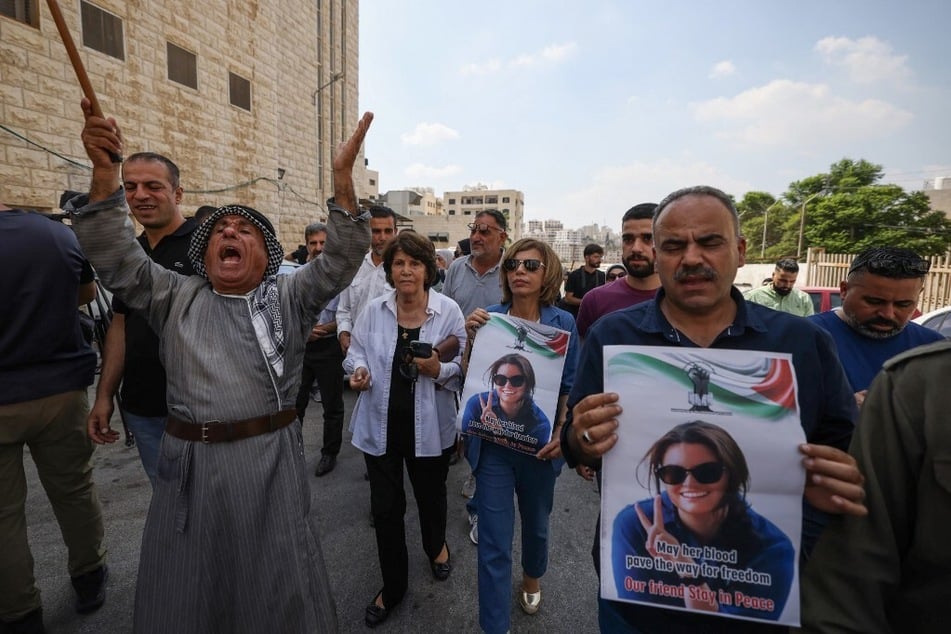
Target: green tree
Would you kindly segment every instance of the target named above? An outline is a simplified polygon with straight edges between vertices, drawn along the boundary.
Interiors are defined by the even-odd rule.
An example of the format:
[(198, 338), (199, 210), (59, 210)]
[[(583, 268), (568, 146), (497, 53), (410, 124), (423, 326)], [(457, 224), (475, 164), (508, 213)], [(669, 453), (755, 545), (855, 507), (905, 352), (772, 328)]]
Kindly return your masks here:
[[(794, 207), (787, 204), (783, 198), (777, 199), (767, 192), (747, 192), (737, 205), (741, 226), (741, 232), (747, 240), (747, 258), (752, 261), (773, 261), (795, 253), (795, 241), (786, 240), (788, 232), (787, 226), (791, 219), (799, 218)], [(764, 241), (764, 222), (766, 227)]]
[(831, 252), (855, 253), (869, 247), (886, 245), (906, 247), (924, 255), (938, 255), (946, 253), (951, 245), (951, 223), (942, 212), (931, 211), (927, 197), (920, 192), (908, 193), (896, 185), (878, 184), (883, 175), (882, 167), (862, 159), (857, 161), (846, 158), (832, 165), (828, 173), (809, 177), (792, 183), (783, 197), (793, 207), (783, 226), (784, 232), (778, 243), (787, 248), (791, 239), (797, 244), (804, 203), (805, 215), (803, 254), (809, 246), (822, 247)]

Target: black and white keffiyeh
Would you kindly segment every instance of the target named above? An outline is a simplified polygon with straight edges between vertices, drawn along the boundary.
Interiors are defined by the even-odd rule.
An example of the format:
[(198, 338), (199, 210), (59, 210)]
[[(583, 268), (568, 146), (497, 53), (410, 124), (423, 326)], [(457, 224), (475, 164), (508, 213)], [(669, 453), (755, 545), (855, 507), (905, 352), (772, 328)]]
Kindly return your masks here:
[(189, 258), (196, 273), (207, 278), (204, 260), (212, 230), (219, 219), (225, 216), (237, 215), (248, 219), (262, 232), (268, 254), (268, 261), (262, 283), (247, 295), (251, 318), (258, 342), (276, 376), (283, 376), (285, 344), (284, 331), (278, 296), (278, 287), (275, 276), (284, 256), (283, 247), (277, 239), (272, 223), (261, 213), (252, 208), (241, 205), (228, 205), (217, 209), (193, 232), (188, 252)]
[(283, 373), (285, 345), (284, 330), (278, 295), (278, 286), (275, 276), (269, 276), (253, 291), (247, 296), (252, 322), (258, 342), (276, 376), (281, 377)]
[(275, 274), (283, 260), (284, 254), (283, 247), (277, 239), (273, 225), (262, 213), (252, 208), (235, 204), (218, 208), (193, 232), (189, 247), (188, 254), (194, 270), (197, 274), (207, 278), (204, 262), (205, 255), (212, 231), (218, 220), (224, 216), (235, 215), (241, 216), (251, 221), (263, 234), (268, 254), (268, 263), (264, 274), (266, 278)]

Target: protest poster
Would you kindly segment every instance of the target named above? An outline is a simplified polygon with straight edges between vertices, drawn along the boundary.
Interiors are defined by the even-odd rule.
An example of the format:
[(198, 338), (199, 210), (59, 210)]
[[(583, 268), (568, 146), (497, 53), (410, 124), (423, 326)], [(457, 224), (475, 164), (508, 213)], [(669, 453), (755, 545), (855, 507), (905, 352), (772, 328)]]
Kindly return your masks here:
[(490, 313), (490, 319), (479, 329), (473, 344), (461, 401), (463, 405), (457, 422), (461, 432), (525, 453), (535, 454), (550, 441), (557, 410), (558, 398), (570, 333), (554, 327), (498, 313)]
[(605, 346), (604, 351), (604, 391), (619, 393), (621, 408), (617, 445), (603, 457), (601, 544), (601, 594), (602, 598), (744, 619), (798, 626), (800, 615), (798, 573), (804, 472), (798, 447), (803, 441), (792, 356), (784, 353), (640, 346)]

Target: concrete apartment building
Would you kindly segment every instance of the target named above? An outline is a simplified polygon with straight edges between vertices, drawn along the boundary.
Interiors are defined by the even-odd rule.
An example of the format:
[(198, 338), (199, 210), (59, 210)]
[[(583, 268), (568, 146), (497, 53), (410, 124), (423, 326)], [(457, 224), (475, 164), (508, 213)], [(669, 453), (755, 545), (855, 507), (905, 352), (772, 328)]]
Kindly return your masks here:
[(931, 209), (944, 212), (947, 217), (951, 218), (951, 177), (939, 177), (932, 180), (929, 180), (924, 183), (923, 193), (929, 198)]
[(443, 215), (442, 199), (435, 196), (432, 187), (415, 187), (410, 189), (398, 190), (390, 190), (378, 198), (381, 203), (389, 207), (399, 214), (405, 216), (434, 216)]
[(488, 185), (480, 184), (466, 186), (460, 191), (446, 191), (443, 195), (443, 208), (448, 217), (463, 217), (465, 225), (472, 222), (472, 218), (481, 211), (488, 209), (496, 209), (502, 212), (508, 220), (509, 230), (509, 237), (513, 241), (521, 238), (524, 210), (524, 194), (520, 191), (513, 189), (489, 189)]
[[(73, 0), (60, 5), (105, 114), (119, 119), (125, 141), (125, 152), (154, 151), (170, 156), (181, 168), (186, 216), (200, 205), (239, 202), (268, 213), (289, 250), (301, 241), (306, 223), (326, 217), (325, 201), (332, 193), (331, 151), (355, 126), (358, 116), (358, 0), (287, 0), (272, 3), (217, 0), (195, 3), (173, 1)], [(56, 207), (62, 190), (86, 190), (89, 180), (88, 163), (79, 136), (82, 127), (81, 90), (46, 4), (35, 0), (0, 1), (0, 199), (9, 205), (49, 210)], [(358, 194), (365, 199), (375, 195), (362, 161), (358, 161)]]

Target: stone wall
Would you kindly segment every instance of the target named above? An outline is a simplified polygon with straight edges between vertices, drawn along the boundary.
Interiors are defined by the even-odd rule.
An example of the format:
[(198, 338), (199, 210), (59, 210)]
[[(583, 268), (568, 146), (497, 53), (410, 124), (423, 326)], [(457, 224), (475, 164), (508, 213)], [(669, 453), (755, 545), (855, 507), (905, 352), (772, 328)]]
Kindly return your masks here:
[[(330, 150), (356, 126), (358, 97), (358, 1), (332, 0), (319, 2), (295, 0), (276, 2), (221, 0), (187, 3), (170, 0), (95, 0), (92, 4), (122, 19), (125, 61), (82, 46), (78, 1), (60, 4), (105, 114), (117, 118), (125, 138), (125, 154), (148, 150), (168, 155), (179, 165), (186, 194), (182, 205), (187, 216), (200, 205), (239, 202), (268, 213), (288, 249), (302, 241), (305, 224), (325, 216), (324, 200), (331, 195)], [(45, 2), (41, 3), (38, 28), (0, 16), (0, 121), (6, 129), (0, 128), (0, 200), (10, 205), (54, 209), (64, 189), (88, 189), (88, 164), (79, 136), (82, 126), (81, 91)], [(198, 90), (167, 79), (167, 41), (197, 55)], [(229, 104), (229, 71), (251, 82), (251, 112)], [(316, 91), (342, 70), (344, 76)], [(285, 170), (279, 181), (278, 168)]]

